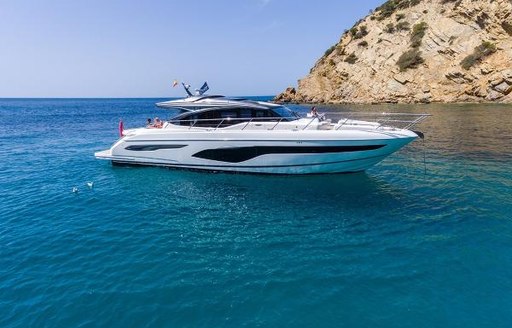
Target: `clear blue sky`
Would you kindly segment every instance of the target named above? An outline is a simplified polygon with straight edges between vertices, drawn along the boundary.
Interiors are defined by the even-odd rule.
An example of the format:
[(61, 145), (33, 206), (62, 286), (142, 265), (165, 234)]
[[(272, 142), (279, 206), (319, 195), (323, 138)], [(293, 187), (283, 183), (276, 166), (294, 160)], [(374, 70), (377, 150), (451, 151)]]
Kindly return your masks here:
[(304, 76), (327, 48), (338, 41), (342, 32), (385, 0), (336, 1), (318, 0), (314, 1), (270, 0), (220, 0), (216, 1), (154, 0), (140, 1), (130, 0), (0, 0), (0, 97), (168, 97), (183, 96), (181, 88), (171, 89), (172, 80), (186, 81), (196, 88), (205, 80), (210, 83), (210, 92), (231, 95), (274, 95)]

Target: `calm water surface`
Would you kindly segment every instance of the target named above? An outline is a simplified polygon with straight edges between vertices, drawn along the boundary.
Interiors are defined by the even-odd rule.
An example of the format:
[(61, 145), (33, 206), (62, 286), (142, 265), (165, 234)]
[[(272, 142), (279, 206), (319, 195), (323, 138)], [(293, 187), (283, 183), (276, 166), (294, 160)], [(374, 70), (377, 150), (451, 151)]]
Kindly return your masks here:
[[(320, 111), (349, 110), (430, 112), (433, 116), (419, 127), (428, 138), (415, 142), (365, 173), (346, 175), (291, 177), (213, 174), (153, 168), (112, 167), (108, 162), (94, 160), (93, 152), (108, 148), (117, 138), (117, 120), (123, 118), (127, 127), (142, 125), (147, 117), (168, 117), (171, 113), (153, 106), (160, 99), (36, 100), (0, 100), (0, 327), (285, 327), (511, 327), (512, 319), (512, 106), (493, 105), (426, 105), (422, 106), (320, 107)], [(94, 189), (87, 188), (86, 181), (94, 181)], [(293, 106), (297, 110), (305, 112), (307, 107)], [(78, 194), (70, 192), (76, 185)]]

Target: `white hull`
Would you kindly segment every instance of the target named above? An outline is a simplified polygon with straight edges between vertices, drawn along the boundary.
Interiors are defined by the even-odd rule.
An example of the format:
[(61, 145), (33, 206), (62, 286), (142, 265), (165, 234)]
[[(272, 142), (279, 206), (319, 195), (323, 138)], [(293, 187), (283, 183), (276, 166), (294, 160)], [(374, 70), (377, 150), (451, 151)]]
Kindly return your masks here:
[(366, 130), (360, 129), (326, 130), (308, 129), (310, 130), (293, 129), (275, 130), (270, 133), (265, 129), (257, 131), (242, 131), (238, 128), (196, 130), (178, 127), (177, 128), (153, 130), (149, 129), (141, 129), (131, 130), (128, 135), (121, 139), (110, 149), (95, 154), (96, 158), (110, 160), (114, 163), (156, 166), (199, 170), (271, 174), (316, 174), (356, 172), (366, 170), (415, 139), (418, 135), (408, 130), (396, 129)]

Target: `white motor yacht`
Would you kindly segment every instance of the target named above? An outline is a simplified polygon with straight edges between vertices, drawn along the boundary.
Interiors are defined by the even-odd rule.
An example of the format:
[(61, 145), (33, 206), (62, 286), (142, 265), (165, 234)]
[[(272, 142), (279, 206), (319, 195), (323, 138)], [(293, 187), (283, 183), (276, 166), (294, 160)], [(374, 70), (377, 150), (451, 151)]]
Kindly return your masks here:
[[(312, 174), (343, 173), (363, 171), (376, 164), (417, 138), (423, 134), (410, 130), (414, 125), (424, 120), (429, 115), (423, 114), (381, 114), (381, 121), (374, 122), (353, 119), (348, 117), (333, 121), (322, 117), (301, 117), (286, 107), (272, 103), (244, 100), (234, 100), (224, 97), (200, 95), (202, 101), (216, 101), (215, 105), (197, 109), (192, 99), (179, 103), (176, 107), (183, 111), (159, 128), (145, 127), (122, 131), (122, 137), (109, 149), (95, 153), (96, 158), (110, 160), (113, 164), (146, 165), (199, 170), (270, 174)], [(394, 119), (399, 115), (400, 119)]]

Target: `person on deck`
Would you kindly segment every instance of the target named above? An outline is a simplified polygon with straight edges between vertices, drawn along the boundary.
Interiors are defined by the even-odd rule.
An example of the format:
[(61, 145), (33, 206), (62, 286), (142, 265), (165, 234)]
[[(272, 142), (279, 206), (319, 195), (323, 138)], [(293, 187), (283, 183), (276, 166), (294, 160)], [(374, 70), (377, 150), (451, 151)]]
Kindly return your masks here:
[(319, 122), (320, 121), (324, 121), (325, 119), (325, 114), (321, 114), (317, 112), (316, 106), (313, 106), (310, 111), (307, 115), (307, 117), (313, 118), (317, 118)]
[(163, 126), (163, 122), (157, 117), (155, 117), (154, 121), (154, 125), (152, 125), (156, 128), (162, 128)]
[(318, 110), (317, 112), (316, 106), (313, 106), (307, 116), (310, 117), (317, 117), (319, 116), (318, 114)]

